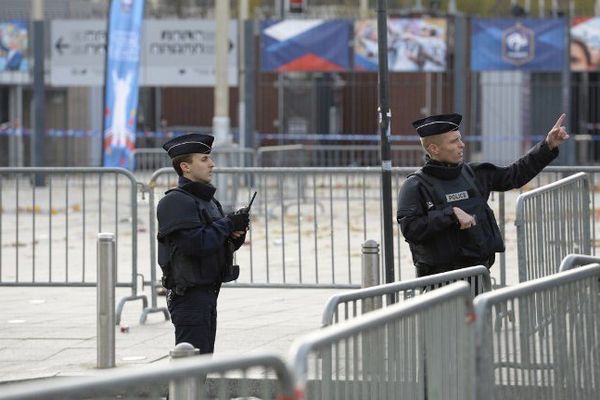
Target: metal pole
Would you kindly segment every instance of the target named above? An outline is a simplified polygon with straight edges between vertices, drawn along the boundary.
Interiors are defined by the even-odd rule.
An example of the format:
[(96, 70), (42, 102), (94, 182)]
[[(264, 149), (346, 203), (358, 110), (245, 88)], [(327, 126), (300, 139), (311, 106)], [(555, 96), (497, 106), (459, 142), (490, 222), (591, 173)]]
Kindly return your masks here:
[(24, 166), (23, 153), (23, 127), (22, 90), (22, 86), (20, 85), (13, 86), (10, 91), (10, 115), (9, 119), (14, 133), (11, 137), (14, 145), (10, 147), (9, 160), (9, 166), (22, 167)]
[(239, 72), (238, 85), (238, 104), (239, 146), (242, 150), (240, 153), (239, 167), (245, 167), (245, 153), (242, 151), (247, 147), (246, 138), (246, 121), (245, 114), (246, 110), (245, 95), (246, 90), (245, 85), (246, 72), (245, 65), (246, 46), (245, 45), (245, 22), (248, 18), (249, 9), (248, 4), (248, 0), (239, 0), (239, 20), (238, 24), (239, 34), (239, 38), (238, 47), (239, 51), (238, 68)]
[(600, 0), (596, 0), (594, 10), (595, 16), (600, 16)]
[[(564, 59), (561, 77), (562, 85), (562, 106), (563, 112), (568, 113), (570, 109), (571, 101), (571, 83), (570, 58), (567, 54), (563, 54)], [(565, 165), (575, 165), (576, 161), (576, 144), (574, 140), (570, 140), (565, 143), (561, 152), (565, 155), (562, 161)], [(565, 48), (570, 49), (570, 35), (567, 27), (563, 40)], [(565, 124), (567, 128), (571, 126), (569, 120), (574, 121), (572, 114)]]
[[(374, 240), (367, 240), (362, 245), (361, 265), (362, 267), (362, 287), (365, 288), (379, 285), (381, 281), (380, 278), (380, 265), (379, 261), (380, 255), (379, 244)], [(381, 307), (381, 303), (378, 301), (375, 302), (371, 299), (365, 299), (363, 302), (363, 313), (368, 312)]]
[(454, 108), (455, 112), (463, 115), (468, 114), (466, 96), (468, 89), (467, 74), (468, 76), (468, 67), (467, 63), (468, 57), (466, 46), (465, 44), (468, 43), (468, 26), (467, 19), (463, 16), (455, 16), (455, 43), (462, 44), (455, 46), (454, 67)]
[(360, 4), (359, 13), (361, 19), (364, 19), (368, 17), (368, 0), (360, 0)]
[(111, 368), (115, 367), (115, 295), (116, 273), (116, 243), (114, 233), (99, 233), (97, 243), (97, 355), (97, 368)]
[[(33, 68), (33, 129), (31, 151), (31, 165), (35, 167), (42, 167), (45, 165), (44, 158), (44, 142), (45, 120), (44, 55), (44, 0), (33, 0), (32, 5), (33, 48), (34, 63)], [(44, 176), (41, 174), (35, 174), (35, 186), (40, 186), (44, 185)]]
[(363, 288), (380, 285), (379, 250), (379, 244), (374, 240), (367, 240), (362, 245), (361, 266), (362, 264), (362, 286)]
[[(199, 377), (190, 377), (173, 380), (169, 384), (169, 399), (186, 400), (194, 400), (201, 397), (199, 391)], [(176, 359), (199, 355), (199, 349), (194, 348), (193, 345), (186, 342), (181, 343), (177, 344), (173, 350), (171, 350), (169, 354), (172, 362)]]
[(214, 100), (215, 114), (213, 118), (213, 127), (215, 139), (215, 144), (227, 144), (231, 142), (230, 131), (229, 104), (228, 70), (229, 26), (229, 8), (230, 6), (228, 1), (215, 1), (216, 23), (215, 44), (216, 52), (215, 79)]
[[(280, 145), (283, 143), (284, 123), (284, 95), (285, 97), (284, 88), (284, 72), (278, 72), (277, 78), (278, 98), (278, 132), (280, 136), (278, 141)], [(286, 16), (285, 9), (285, 0), (279, 0), (279, 8), (280, 20), (284, 21)]]
[(457, 13), (457, 9), (456, 0), (450, 0), (448, 4), (448, 13), (451, 14), (455, 14)]
[(383, 242), (384, 250), (385, 282), (389, 283), (394, 281), (393, 231), (392, 201), (391, 168), (392, 170), (391, 153), (389, 140), (391, 132), (390, 126), (391, 114), (389, 107), (388, 82), (387, 31), (387, 0), (378, 0), (377, 20), (378, 32), (378, 52), (379, 72), (378, 76), (379, 100), (379, 125), (381, 137), (382, 188), (383, 216), (384, 238)]

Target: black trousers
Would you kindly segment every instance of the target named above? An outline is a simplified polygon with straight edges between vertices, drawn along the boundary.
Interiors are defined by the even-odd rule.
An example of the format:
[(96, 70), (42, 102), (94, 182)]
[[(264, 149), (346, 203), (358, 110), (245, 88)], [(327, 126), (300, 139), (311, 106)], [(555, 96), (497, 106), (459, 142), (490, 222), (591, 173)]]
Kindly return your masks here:
[(216, 336), (217, 320), (217, 303), (218, 291), (214, 289), (196, 288), (189, 288), (183, 296), (169, 296), (168, 307), (171, 317), (172, 322), (175, 327), (175, 344), (186, 342), (191, 344), (200, 350), (200, 354), (208, 354), (214, 352), (214, 345)]

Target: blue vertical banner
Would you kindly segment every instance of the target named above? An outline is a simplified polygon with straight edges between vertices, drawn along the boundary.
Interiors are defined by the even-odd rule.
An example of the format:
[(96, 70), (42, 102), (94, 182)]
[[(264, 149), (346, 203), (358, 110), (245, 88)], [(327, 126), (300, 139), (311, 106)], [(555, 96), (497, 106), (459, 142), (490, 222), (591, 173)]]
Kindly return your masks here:
[(136, 116), (138, 100), (138, 78), (141, 42), (141, 30), (143, 18), (144, 0), (112, 0), (110, 8), (108, 28), (108, 50), (106, 62), (103, 138), (103, 165), (107, 167), (119, 167), (128, 168), (130, 152), (135, 148)]

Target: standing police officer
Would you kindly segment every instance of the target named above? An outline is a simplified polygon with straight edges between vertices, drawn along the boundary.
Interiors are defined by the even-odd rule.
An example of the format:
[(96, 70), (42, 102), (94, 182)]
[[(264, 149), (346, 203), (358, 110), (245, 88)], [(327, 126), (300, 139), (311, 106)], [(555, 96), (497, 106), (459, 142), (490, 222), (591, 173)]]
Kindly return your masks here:
[(432, 116), (413, 122), (427, 155), (425, 165), (414, 174), (410, 175), (401, 187), (398, 200), (397, 220), (405, 239), (409, 244), (418, 276), (424, 276), (475, 265), (484, 265), (490, 268), (494, 262), (496, 252), (504, 252), (505, 246), (493, 213), (487, 202), (491, 191), (506, 191), (521, 187), (533, 178), (558, 155), (558, 146), (569, 137), (562, 124), (566, 114), (561, 115), (544, 140), (536, 145), (524, 156), (507, 167), (502, 167), (489, 163), (463, 163), (464, 146), (459, 129), (462, 116), (458, 114), (444, 114)]
[(233, 254), (244, 242), (249, 223), (248, 211), (243, 209), (231, 214), (225, 215), (220, 204), (214, 197), (216, 189), (211, 183), (214, 163), (209, 155), (214, 138), (208, 135), (192, 133), (175, 138), (162, 145), (171, 158), (173, 167), (179, 176), (178, 186), (168, 191), (158, 204), (157, 209), (158, 227), (158, 260), (163, 272), (163, 284), (168, 290), (167, 299), (168, 307), (175, 329), (176, 344), (186, 341), (199, 349), (201, 354), (213, 353), (216, 333), (217, 313), (217, 298), (222, 282), (236, 280), (240, 269), (232, 264)]

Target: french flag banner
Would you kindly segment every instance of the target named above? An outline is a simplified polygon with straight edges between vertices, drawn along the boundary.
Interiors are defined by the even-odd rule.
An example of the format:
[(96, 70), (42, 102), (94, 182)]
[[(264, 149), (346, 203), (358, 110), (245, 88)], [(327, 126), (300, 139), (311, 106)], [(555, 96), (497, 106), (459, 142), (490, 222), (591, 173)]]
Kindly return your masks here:
[(261, 70), (265, 72), (272, 71), (345, 71), (351, 69), (351, 44), (353, 28), (351, 21), (347, 20), (322, 20), (311, 19), (307, 20), (287, 20), (279, 21), (271, 20), (263, 21), (261, 25)]

